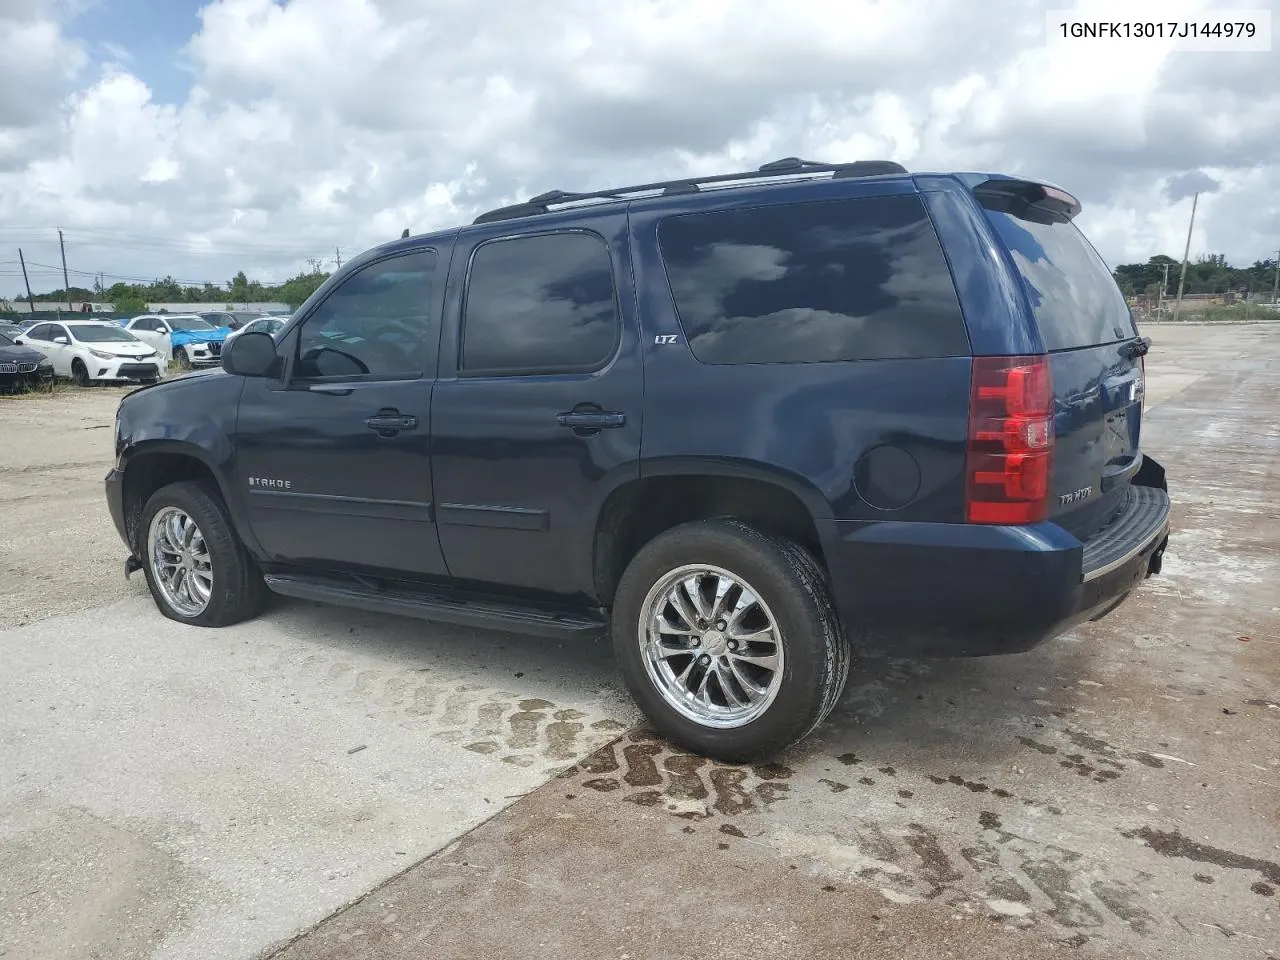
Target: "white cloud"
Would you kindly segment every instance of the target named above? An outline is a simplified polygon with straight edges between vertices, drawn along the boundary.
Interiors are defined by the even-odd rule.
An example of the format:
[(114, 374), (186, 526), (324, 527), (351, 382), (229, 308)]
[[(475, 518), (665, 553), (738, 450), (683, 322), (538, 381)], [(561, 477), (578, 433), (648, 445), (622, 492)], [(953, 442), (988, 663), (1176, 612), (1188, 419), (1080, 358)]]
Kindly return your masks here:
[[(1222, 184), (1201, 202), (1193, 251), (1223, 252), (1234, 262), (1265, 257), (1280, 237), (1280, 87), (1280, 54), (1174, 54), (1136, 44), (1122, 56), (1046, 43), (1044, 10), (1068, 4), (994, 0), (984, 3), (851, 0), (755, 0), (748, 11), (732, 0), (565, 0), (553, 6), (514, 0), (213, 0), (202, 10), (199, 30), (184, 47), (193, 85), (182, 103), (158, 103), (122, 50), (94, 75), (81, 44), (69, 39), (66, 0), (0, 0), (0, 238), (0, 248), (25, 244), (38, 262), (55, 262), (56, 226), (65, 229), (75, 267), (125, 275), (221, 280), (242, 268), (253, 277), (280, 278), (340, 246), (345, 258), (410, 226), (416, 231), (467, 221), (481, 210), (553, 188), (583, 188), (747, 167), (788, 154), (827, 159), (892, 158), (914, 169), (995, 169), (1045, 177), (1079, 194), (1086, 204), (1081, 223), (1112, 263), (1181, 251), (1190, 201), (1170, 202), (1170, 183), (1199, 171)], [(1180, 0), (1159, 5), (1161, 19), (1207, 4)]]

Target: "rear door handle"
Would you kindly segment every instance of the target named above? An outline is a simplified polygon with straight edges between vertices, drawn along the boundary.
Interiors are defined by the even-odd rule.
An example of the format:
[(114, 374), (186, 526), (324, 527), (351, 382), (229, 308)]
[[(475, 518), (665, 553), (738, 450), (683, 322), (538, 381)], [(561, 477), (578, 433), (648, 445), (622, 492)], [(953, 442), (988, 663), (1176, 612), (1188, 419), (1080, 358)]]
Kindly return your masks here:
[(416, 417), (389, 413), (381, 413), (364, 420), (365, 424), (371, 429), (375, 430), (379, 435), (388, 436), (403, 431), (411, 430), (416, 428), (418, 421)]
[(560, 425), (577, 429), (588, 429), (595, 430), (609, 428), (618, 428), (624, 426), (626, 422), (626, 414), (621, 412), (593, 411), (577, 411), (562, 413), (557, 416), (557, 421)]

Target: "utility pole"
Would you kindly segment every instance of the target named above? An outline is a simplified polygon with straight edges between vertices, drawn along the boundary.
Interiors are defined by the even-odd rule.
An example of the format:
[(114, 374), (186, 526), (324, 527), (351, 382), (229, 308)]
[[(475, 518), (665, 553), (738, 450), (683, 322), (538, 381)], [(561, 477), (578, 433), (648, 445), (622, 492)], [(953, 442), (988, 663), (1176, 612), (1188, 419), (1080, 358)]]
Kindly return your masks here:
[(62, 230), (58, 230), (64, 277), (64, 290), (66, 295), (69, 311), (74, 310), (71, 301), (71, 297), (68, 273), (66, 262), (65, 248)]
[(24, 258), (23, 251), (19, 248), (20, 261), (26, 289), (30, 312), (34, 314), (34, 302), (30, 286)]
[(1176, 322), (1179, 318), (1184, 289), (1187, 266), (1197, 203), (1198, 203), (1198, 191), (1193, 197), (1193, 203), (1188, 230), (1187, 239), (1181, 266), (1181, 271), (1177, 296), (1175, 303), (1173, 320)]
[(1273, 283), (1273, 305), (1280, 302), (1280, 251), (1278, 249), (1275, 275), (1275, 279)]
[(342, 264), (342, 261), (340, 251), (336, 246), (335, 248), (335, 257), (336, 267), (340, 269)]
[(1163, 313), (1163, 305), (1167, 295), (1169, 264), (1165, 263), (1163, 266), (1163, 281), (1159, 295), (1157, 313), (1157, 320), (1162, 319)]

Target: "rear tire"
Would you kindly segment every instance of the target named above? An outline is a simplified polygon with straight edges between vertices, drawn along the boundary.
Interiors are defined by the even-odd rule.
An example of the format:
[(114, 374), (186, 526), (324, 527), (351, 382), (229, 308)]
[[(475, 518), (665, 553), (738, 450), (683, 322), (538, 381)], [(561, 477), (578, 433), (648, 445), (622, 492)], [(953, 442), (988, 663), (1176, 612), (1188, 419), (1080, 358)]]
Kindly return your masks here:
[(621, 673), (636, 703), (663, 736), (702, 755), (729, 762), (765, 760), (808, 735), (831, 712), (842, 692), (849, 673), (849, 649), (830, 598), (825, 573), (807, 550), (732, 519), (685, 523), (664, 533), (642, 548), (623, 574), (616, 593), (612, 617), (613, 644)]
[(177, 622), (206, 627), (219, 627), (233, 624), (256, 616), (264, 608), (268, 592), (257, 565), (239, 540), (222, 499), (204, 483), (185, 481), (164, 486), (150, 497), (144, 507), (137, 534), (138, 552), (152, 597), (161, 613)]

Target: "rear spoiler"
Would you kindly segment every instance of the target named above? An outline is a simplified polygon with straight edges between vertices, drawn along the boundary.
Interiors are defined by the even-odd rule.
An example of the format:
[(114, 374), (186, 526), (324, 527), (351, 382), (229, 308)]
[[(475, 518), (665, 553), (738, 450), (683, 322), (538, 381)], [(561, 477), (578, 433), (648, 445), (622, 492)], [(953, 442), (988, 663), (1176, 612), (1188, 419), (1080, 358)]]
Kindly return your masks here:
[(1079, 200), (1060, 188), (1038, 182), (1003, 178), (992, 178), (973, 188), (974, 197), (986, 208), (1035, 222), (1044, 223), (1067, 223), (1080, 213), (1081, 207)]

